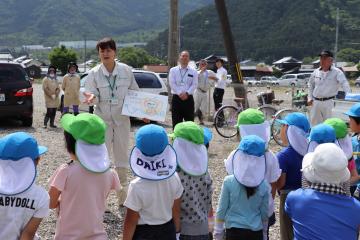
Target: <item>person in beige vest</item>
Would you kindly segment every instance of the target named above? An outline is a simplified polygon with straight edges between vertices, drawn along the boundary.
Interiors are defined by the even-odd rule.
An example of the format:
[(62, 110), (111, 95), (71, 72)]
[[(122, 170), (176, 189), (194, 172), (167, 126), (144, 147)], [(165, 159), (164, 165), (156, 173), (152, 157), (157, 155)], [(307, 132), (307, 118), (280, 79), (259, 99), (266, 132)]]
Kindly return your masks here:
[(129, 164), (129, 156), (128, 152), (129, 148), (130, 130), (130, 117), (121, 114), (124, 99), (129, 90), (140, 90), (130, 67), (125, 64), (121, 63), (115, 61), (116, 55), (116, 44), (114, 40), (110, 38), (104, 38), (98, 42), (96, 48), (98, 52), (101, 63), (90, 70), (85, 85), (85, 90), (84, 94), (86, 99), (84, 102), (90, 104), (96, 102), (95, 114), (101, 117), (105, 122), (107, 126), (106, 137), (106, 144), (109, 154), (113, 151), (114, 164), (119, 177), (120, 183), (122, 187), (120, 192), (118, 192), (118, 197), (119, 205), (122, 206), (126, 198), (128, 186), (127, 176)]
[(80, 78), (78, 74), (76, 73), (78, 69), (77, 63), (71, 62), (68, 65), (68, 72), (69, 73), (64, 76), (62, 84), (62, 88), (64, 92), (64, 101), (63, 114), (69, 112), (69, 107), (73, 105), (73, 112), (76, 116), (79, 112), (79, 106), (80, 102), (79, 98), (80, 84)]
[(48, 71), (47, 75), (43, 80), (42, 86), (44, 91), (45, 103), (47, 110), (44, 120), (44, 128), (47, 128), (48, 121), (50, 120), (50, 127), (55, 128), (58, 126), (54, 125), (55, 115), (56, 117), (56, 111), (59, 105), (59, 99), (60, 87), (56, 77), (56, 67), (50, 65), (48, 69)]

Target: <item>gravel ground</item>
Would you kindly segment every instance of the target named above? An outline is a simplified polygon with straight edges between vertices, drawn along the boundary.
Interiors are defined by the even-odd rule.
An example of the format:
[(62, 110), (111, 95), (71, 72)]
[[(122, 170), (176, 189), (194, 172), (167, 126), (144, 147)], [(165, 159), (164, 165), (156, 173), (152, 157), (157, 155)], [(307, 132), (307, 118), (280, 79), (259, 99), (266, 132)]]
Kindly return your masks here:
[[(43, 118), (46, 110), (45, 108), (43, 95), (40, 84), (34, 84), (34, 123), (32, 128), (25, 128), (21, 127), (20, 123), (15, 121), (1, 121), (0, 126), (0, 136), (2, 136), (17, 131), (25, 131), (35, 136), (39, 143), (48, 147), (49, 149), (48, 153), (43, 156), (38, 167), (38, 172), (37, 183), (47, 189), (47, 181), (58, 166), (68, 161), (69, 157), (64, 148), (62, 129), (43, 129)], [(213, 130), (214, 136), (210, 146), (209, 152), (210, 160), (209, 170), (214, 181), (214, 189), (213, 202), (214, 210), (216, 208), (223, 179), (226, 174), (223, 164), (223, 160), (238, 144), (238, 140), (234, 139), (225, 139), (218, 135), (213, 127), (211, 122), (206, 122), (206, 125)], [(108, 208), (110, 211), (105, 214), (104, 225), (110, 239), (121, 239), (121, 235), (123, 219), (123, 212), (118, 210), (115, 194), (113, 193), (109, 196), (108, 203)], [(52, 239), (55, 231), (56, 218), (54, 212), (51, 212), (50, 216), (42, 221), (38, 234), (44, 239)], [(291, 93), (285, 93), (288, 89), (278, 88), (274, 90), (277, 98), (285, 100), (284, 106), (289, 105)], [(248, 94), (250, 106), (256, 106), (257, 102), (256, 97), (257, 92), (264, 91), (264, 88), (248, 88), (253, 92)], [(277, 222), (270, 230), (270, 239), (279, 239), (279, 223)], [(232, 103), (233, 93), (233, 89), (229, 88), (225, 92), (224, 104)], [(130, 146), (132, 146), (134, 133), (142, 124), (137, 122), (133, 124), (131, 131)], [(169, 113), (166, 121), (163, 125), (169, 133), (171, 130), (171, 118)], [(275, 153), (280, 149), (274, 142), (269, 145)], [(278, 197), (276, 200), (276, 213), (278, 213)], [(57, 123), (60, 115), (61, 114), (57, 113)]]

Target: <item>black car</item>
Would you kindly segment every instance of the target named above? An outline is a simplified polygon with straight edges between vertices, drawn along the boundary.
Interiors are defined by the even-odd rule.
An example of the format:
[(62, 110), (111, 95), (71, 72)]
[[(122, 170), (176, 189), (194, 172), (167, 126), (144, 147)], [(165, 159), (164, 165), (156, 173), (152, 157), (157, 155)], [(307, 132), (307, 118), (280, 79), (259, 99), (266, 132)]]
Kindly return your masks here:
[(0, 118), (14, 118), (22, 120), (23, 126), (32, 126), (33, 120), (33, 90), (31, 82), (24, 69), (20, 64), (11, 62), (4, 61), (0, 61)]

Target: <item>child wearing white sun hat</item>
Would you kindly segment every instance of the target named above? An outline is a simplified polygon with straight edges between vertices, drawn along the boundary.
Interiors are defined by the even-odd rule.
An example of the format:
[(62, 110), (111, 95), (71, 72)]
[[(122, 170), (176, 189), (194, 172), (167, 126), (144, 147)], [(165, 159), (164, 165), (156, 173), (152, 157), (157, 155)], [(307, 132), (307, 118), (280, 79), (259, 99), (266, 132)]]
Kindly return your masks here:
[(181, 229), (180, 240), (205, 240), (209, 239), (209, 226), (208, 222), (209, 213), (212, 214), (212, 195), (213, 191), (212, 186), (212, 180), (208, 170), (208, 154), (206, 146), (210, 142), (212, 135), (210, 130), (206, 128), (202, 128), (192, 121), (178, 123), (175, 127), (173, 132), (170, 136), (173, 140), (173, 145), (178, 157), (178, 169), (177, 171), (185, 191), (182, 198), (181, 209)]
[(265, 155), (265, 141), (259, 137), (254, 135), (249, 135), (242, 138), (238, 148), (234, 154), (231, 163), (233, 174), (225, 177), (221, 191), (220, 199), (216, 213), (216, 220), (214, 232), (214, 236), (216, 240), (222, 240), (224, 233), (224, 222), (226, 230), (226, 240), (239, 239), (263, 240), (263, 229), (267, 228), (267, 224), (263, 224), (268, 218), (268, 207), (270, 194), (269, 185), (265, 179), (266, 168)]
[(133, 172), (137, 177), (130, 183), (127, 196), (124, 205), (127, 208), (124, 223), (123, 236), (123, 240), (139, 239), (156, 240), (176, 240), (176, 233), (180, 231), (180, 211), (181, 197), (183, 193), (183, 188), (176, 172), (177, 160), (177, 156), (172, 146), (169, 144), (167, 134), (164, 128), (155, 124), (150, 124), (140, 128), (136, 133), (135, 138), (135, 146), (131, 152), (130, 157), (130, 166)]
[(52, 176), (49, 181), (50, 208), (58, 208), (58, 215), (54, 239), (95, 239), (99, 240), (108, 238), (103, 225), (103, 216), (106, 209), (106, 200), (111, 190), (120, 190), (120, 183), (116, 172), (110, 169), (110, 162), (105, 144), (105, 137), (106, 125), (102, 119), (96, 115), (86, 113), (82, 113), (76, 116), (70, 114), (66, 114), (61, 118), (60, 123), (64, 130), (65, 142), (66, 148), (70, 156), (71, 162), (61, 165)]
[(45, 189), (35, 184), (35, 180), (37, 173), (37, 166), (41, 155), (47, 151), (47, 147), (39, 146), (34, 138), (29, 134), (22, 132), (16, 132), (0, 138), (0, 229), (0, 239), (8, 240), (27, 239), (33, 239), (37, 229), (43, 218), (47, 216), (49, 211), (49, 196)]
[(309, 188), (293, 191), (288, 194), (285, 204), (285, 210), (293, 222), (294, 235), (294, 239), (335, 239), (358, 240), (357, 234), (359, 230), (360, 222), (360, 202), (353, 198), (346, 195), (346, 191), (342, 187), (342, 183), (347, 182), (350, 178), (350, 173), (347, 167), (348, 160), (345, 154), (339, 146), (333, 143), (323, 143), (316, 147), (314, 151), (305, 155), (302, 164), (302, 169), (303, 175), (310, 183)]

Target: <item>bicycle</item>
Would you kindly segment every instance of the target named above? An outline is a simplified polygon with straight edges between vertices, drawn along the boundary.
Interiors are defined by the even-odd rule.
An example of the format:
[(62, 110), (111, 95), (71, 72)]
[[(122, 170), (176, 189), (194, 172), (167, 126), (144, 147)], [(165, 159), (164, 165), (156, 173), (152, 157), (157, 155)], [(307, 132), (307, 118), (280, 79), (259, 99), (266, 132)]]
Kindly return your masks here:
[(238, 134), (238, 130), (235, 126), (237, 123), (237, 118), (239, 113), (244, 110), (243, 103), (245, 103), (245, 99), (243, 98), (234, 98), (234, 100), (236, 104), (236, 106), (230, 105), (225, 105), (220, 107), (216, 112), (214, 116), (214, 124), (215, 128), (219, 135), (220, 135), (225, 138), (231, 138), (237, 135)]
[(292, 88), (292, 108), (288, 108), (282, 109), (278, 111), (274, 114), (273, 119), (271, 125), (271, 133), (272, 137), (277, 144), (284, 147), (285, 146), (287, 146), (282, 142), (280, 134), (281, 128), (281, 124), (276, 120), (281, 120), (285, 118), (289, 113), (296, 112), (301, 112), (305, 114), (306, 115), (308, 115), (307, 102), (307, 94), (304, 89), (300, 90), (299, 89), (295, 95), (294, 92), (294, 88)]
[[(234, 137), (239, 134), (238, 130), (235, 126), (237, 123), (237, 119), (240, 112), (244, 110), (245, 98), (233, 98), (237, 106), (229, 105), (225, 105), (219, 108), (216, 112), (214, 116), (214, 125), (216, 130), (222, 137), (226, 138), (230, 138)], [(272, 96), (269, 95), (269, 92), (263, 93), (258, 94), (259, 106), (261, 107), (257, 108), (264, 113), (266, 120), (271, 120), (273, 116), (278, 110), (271, 105), (266, 103), (270, 101), (277, 105), (281, 104), (284, 100), (278, 100), (274, 99), (274, 93), (275, 92), (271, 91)]]

